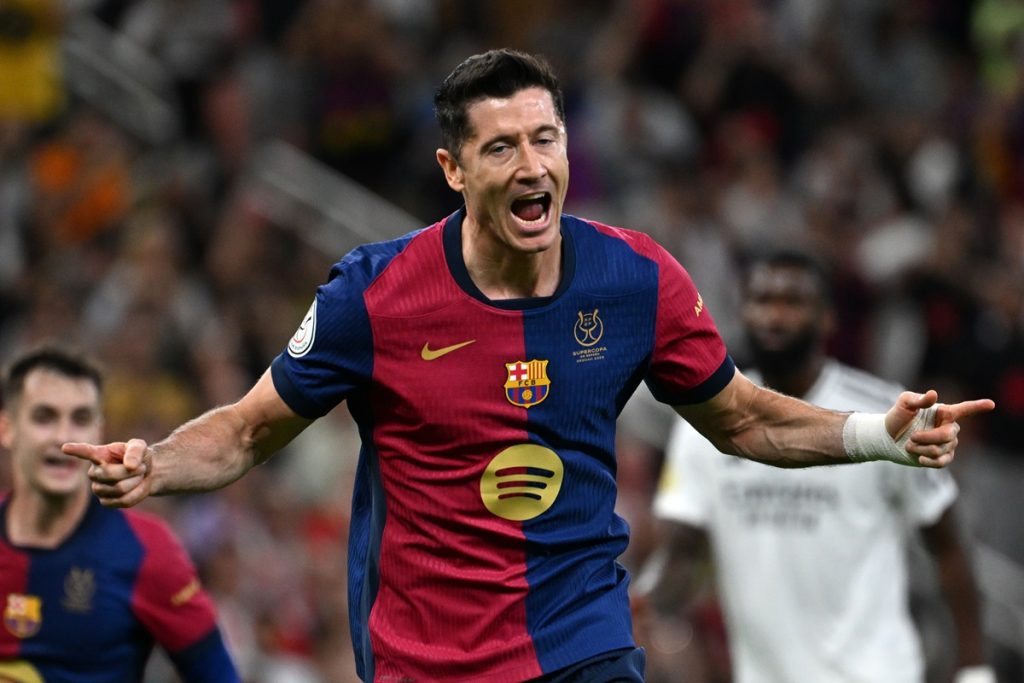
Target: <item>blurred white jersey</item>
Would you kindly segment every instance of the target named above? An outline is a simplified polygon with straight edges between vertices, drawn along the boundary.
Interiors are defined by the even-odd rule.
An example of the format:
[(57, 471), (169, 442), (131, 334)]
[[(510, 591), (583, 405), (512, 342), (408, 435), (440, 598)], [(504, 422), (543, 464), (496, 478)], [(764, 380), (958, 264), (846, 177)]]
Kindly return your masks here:
[[(925, 667), (919, 639), (909, 612), (906, 537), (915, 527), (934, 524), (958, 494), (955, 483), (948, 471), (901, 466), (886, 462), (782, 470), (720, 453), (688, 424), (679, 420), (667, 448), (666, 464), (655, 506), (655, 515), (705, 528), (709, 532), (728, 631), (735, 683), (879, 683), (921, 683)], [(830, 360), (805, 400), (835, 410), (886, 412), (901, 391), (898, 386)], [(760, 384), (760, 374), (751, 371), (747, 377)]]

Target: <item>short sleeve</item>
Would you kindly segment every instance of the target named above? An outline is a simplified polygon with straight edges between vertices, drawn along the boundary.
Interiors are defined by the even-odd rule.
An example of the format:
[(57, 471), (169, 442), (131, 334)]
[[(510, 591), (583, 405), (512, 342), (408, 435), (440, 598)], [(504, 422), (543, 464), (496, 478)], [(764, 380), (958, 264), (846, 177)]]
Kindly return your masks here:
[(271, 372), (275, 387), (285, 402), (299, 415), (312, 419), (323, 416), (369, 380), (373, 367), (372, 336), (367, 309), (363, 296), (370, 277), (366, 270), (368, 259), (356, 251), (333, 268), (328, 282), (317, 289), (314, 300), (285, 349), (272, 363)]
[(132, 608), (138, 619), (160, 644), (171, 653), (178, 651), (197, 643), (217, 628), (214, 605), (201, 585), (194, 566), (183, 547), (164, 522), (150, 515), (135, 514), (128, 519), (144, 549), (144, 555), (138, 574), (132, 597)]
[(676, 259), (659, 246), (652, 250), (650, 256), (658, 262), (658, 299), (653, 353), (646, 381), (653, 394), (659, 401), (673, 405), (698, 403), (711, 398), (724, 388), (733, 377), (735, 366), (728, 354), (711, 314), (689, 275)]
[(696, 526), (706, 526), (712, 514), (712, 503), (708, 494), (712, 490), (710, 457), (724, 457), (701, 435), (685, 421), (677, 420), (667, 445), (665, 455), (665, 462), (653, 506), (655, 516)]
[(214, 604), (201, 585), (194, 566), (182, 545), (163, 521), (151, 515), (132, 513), (127, 517), (145, 552), (132, 595), (132, 610), (143, 626), (167, 652), (179, 675), (191, 683), (237, 683), (240, 678), (223, 641), (216, 619)]
[(908, 467), (887, 463), (879, 463), (885, 466), (890, 484), (893, 488), (892, 492), (906, 521), (913, 526), (929, 526), (937, 522), (942, 515), (957, 499), (958, 488), (954, 479), (948, 470), (942, 469)]

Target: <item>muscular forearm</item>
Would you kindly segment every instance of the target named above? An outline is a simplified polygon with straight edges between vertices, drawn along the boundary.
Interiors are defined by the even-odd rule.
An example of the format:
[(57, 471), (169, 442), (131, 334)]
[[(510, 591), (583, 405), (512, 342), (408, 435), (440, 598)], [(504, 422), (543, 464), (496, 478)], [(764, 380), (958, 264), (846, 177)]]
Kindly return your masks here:
[(208, 491), (228, 485), (239, 478), (255, 465), (263, 462), (289, 442), (312, 421), (297, 415), (283, 403), (274, 389), (268, 370), (244, 398), (234, 404), (214, 409), (178, 428), (168, 438), (152, 447), (153, 475), (152, 493), (165, 494)]
[(678, 406), (677, 411), (701, 431), (720, 451), (780, 467), (798, 467), (845, 463), (849, 462), (843, 443), (843, 428), (849, 414), (826, 410), (770, 390), (760, 388), (741, 377), (719, 401), (692, 406)]
[(208, 491), (220, 488), (234, 482), (260, 461), (255, 439), (251, 429), (233, 406), (225, 406), (210, 411), (184, 424), (162, 441), (150, 447), (152, 458), (152, 494), (157, 495)]
[(758, 404), (752, 412), (762, 418), (754, 424), (751, 420), (730, 436), (736, 454), (778, 467), (796, 467), (848, 463), (849, 459), (843, 446), (843, 427), (849, 415), (823, 409), (770, 390), (760, 390), (752, 400)]
[(781, 467), (797, 467), (877, 460), (886, 460), (909, 466), (945, 467), (953, 460), (959, 428), (956, 418), (990, 410), (995, 406), (991, 400), (981, 399), (949, 405), (938, 403), (936, 391), (920, 394), (904, 391), (886, 413), (842, 413), (816, 407), (805, 402), (755, 385), (737, 372), (729, 383), (714, 397), (702, 403), (676, 406), (676, 410), (721, 451)]
[(178, 428), (166, 439), (152, 446), (139, 439), (100, 445), (74, 442), (65, 443), (62, 448), (65, 453), (91, 461), (89, 472), (93, 492), (105, 506), (128, 507), (136, 505), (150, 495), (210, 491), (227, 485), (236, 480), (256, 464), (264, 461), (310, 424), (311, 420), (298, 415), (278, 396), (268, 370), (238, 403), (212, 410)]

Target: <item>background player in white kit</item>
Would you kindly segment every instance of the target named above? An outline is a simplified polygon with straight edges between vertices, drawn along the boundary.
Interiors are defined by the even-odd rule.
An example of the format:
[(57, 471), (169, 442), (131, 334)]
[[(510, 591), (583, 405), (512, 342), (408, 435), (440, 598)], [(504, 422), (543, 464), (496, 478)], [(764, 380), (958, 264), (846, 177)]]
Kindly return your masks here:
[[(917, 527), (934, 559), (957, 632), (956, 683), (992, 683), (996, 678), (984, 664), (976, 592), (953, 512), (957, 489), (949, 471), (907, 468), (877, 461), (867, 466), (785, 470), (722, 455), (687, 423), (678, 420), (668, 445), (661, 486), (654, 503), (656, 516), (665, 521), (662, 549), (656, 556), (660, 569), (645, 599), (661, 614), (676, 613), (696, 587), (686, 583), (710, 545), (726, 623), (735, 683), (787, 683), (798, 680), (819, 683), (921, 683), (925, 669), (920, 642), (908, 606), (907, 541)], [(756, 369), (743, 371), (753, 381), (833, 410), (876, 411), (885, 409), (902, 389), (825, 356), (825, 345), (833, 321), (826, 277), (815, 261), (799, 252), (781, 252), (756, 259), (748, 271), (742, 313)]]

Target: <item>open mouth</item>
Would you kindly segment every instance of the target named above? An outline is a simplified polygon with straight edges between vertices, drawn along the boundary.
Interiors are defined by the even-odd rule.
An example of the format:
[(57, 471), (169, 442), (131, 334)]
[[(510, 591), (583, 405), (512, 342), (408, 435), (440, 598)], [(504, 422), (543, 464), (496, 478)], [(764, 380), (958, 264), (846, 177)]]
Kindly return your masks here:
[(49, 468), (55, 468), (65, 470), (77, 470), (80, 466), (80, 461), (72, 456), (60, 455), (48, 455), (43, 458), (43, 464)]
[(545, 224), (548, 218), (552, 199), (549, 192), (538, 192), (517, 198), (512, 202), (511, 211), (521, 224), (528, 227), (539, 226)]

